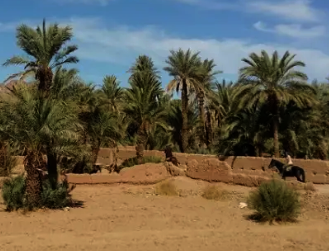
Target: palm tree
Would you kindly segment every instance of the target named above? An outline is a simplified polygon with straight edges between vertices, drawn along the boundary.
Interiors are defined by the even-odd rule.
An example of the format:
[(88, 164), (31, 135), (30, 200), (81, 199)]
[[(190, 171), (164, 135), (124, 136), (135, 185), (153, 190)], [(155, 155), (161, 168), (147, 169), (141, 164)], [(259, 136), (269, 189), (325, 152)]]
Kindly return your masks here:
[[(167, 122), (170, 128), (170, 131), (172, 135), (172, 138), (173, 144), (178, 146), (180, 151), (183, 152), (182, 132), (183, 116), (181, 106), (182, 105), (180, 100), (174, 99), (176, 100), (171, 100), (170, 104), (170, 108), (169, 112), (167, 116)], [(198, 115), (195, 102), (191, 103), (189, 103), (187, 117), (188, 115), (188, 132), (189, 132), (187, 141), (190, 145), (194, 145), (196, 138), (196, 130), (195, 126), (197, 123), (198, 119)]]
[(199, 52), (193, 54), (190, 49), (186, 51), (180, 49), (177, 51), (171, 50), (170, 53), (171, 54), (166, 61), (168, 66), (163, 69), (169, 73), (169, 75), (173, 78), (167, 86), (167, 90), (170, 91), (176, 90), (177, 92), (181, 91), (181, 98), (182, 105), (181, 107), (183, 124), (182, 122), (182, 151), (185, 152), (188, 150), (188, 112), (189, 94), (194, 87), (197, 86), (200, 75), (201, 63), (201, 59), (199, 56)]
[[(79, 125), (76, 115), (60, 100), (52, 99), (38, 99), (38, 91), (34, 88), (28, 88), (24, 85), (15, 87), (10, 93), (8, 98), (3, 101), (1, 112), (2, 122), (0, 125), (0, 134), (10, 142), (16, 143), (25, 149), (26, 155), (24, 161), (25, 169), (27, 173), (26, 184), (27, 201), (29, 205), (33, 207), (39, 205), (41, 193), (42, 185), (38, 175), (38, 169), (42, 169), (47, 165), (49, 173), (49, 179), (54, 188), (57, 184), (57, 157), (62, 154), (73, 145), (77, 148), (77, 141), (79, 136), (76, 132)], [(47, 164), (42, 160), (45, 153), (48, 157)]]
[(306, 85), (307, 75), (300, 71), (294, 69), (297, 67), (305, 67), (304, 63), (300, 61), (293, 61), (295, 56), (286, 51), (282, 58), (280, 58), (276, 50), (270, 58), (266, 51), (262, 51), (260, 55), (253, 53), (249, 54), (249, 59), (241, 59), (248, 65), (240, 69), (240, 82), (249, 86), (250, 86), (250, 92), (244, 98), (244, 103), (252, 106), (260, 102), (267, 102), (269, 105), (269, 111), (273, 117), (272, 123), (273, 129), (274, 149), (275, 157), (279, 157), (279, 134), (280, 112), (280, 107), (292, 99), (299, 107), (301, 107), (311, 103), (314, 98), (308, 94), (313, 89), (310, 85)]
[(121, 84), (120, 83), (117, 78), (113, 75), (109, 76), (105, 76), (103, 80), (102, 93), (104, 94), (102, 98), (105, 105), (107, 105), (109, 111), (113, 111), (118, 112), (121, 105), (124, 97), (124, 93), (123, 89), (119, 86)]
[(165, 116), (167, 112), (166, 108), (167, 108), (165, 100), (164, 92), (161, 87), (161, 84), (154, 75), (147, 72), (136, 72), (132, 77), (130, 81), (131, 87), (126, 90), (126, 104), (125, 111), (131, 120), (131, 124), (137, 126), (137, 138), (136, 155), (140, 162), (142, 160), (149, 134), (152, 128), (155, 128), (159, 126), (166, 129), (165, 120)]
[(216, 143), (218, 144), (219, 153), (223, 155), (229, 155), (242, 156), (246, 155), (251, 156), (261, 156), (264, 151), (264, 143), (268, 136), (269, 129), (268, 128), (268, 116), (267, 107), (265, 103), (264, 105), (245, 108), (239, 109), (229, 113), (222, 122), (222, 124), (219, 130), (219, 135), (220, 141)]
[(102, 107), (97, 104), (93, 104), (89, 106), (89, 111), (84, 115), (86, 129), (89, 139), (91, 147), (92, 155), (92, 165), (95, 165), (97, 160), (98, 155), (101, 145), (105, 143), (113, 147), (117, 146), (118, 141), (122, 139), (124, 130), (119, 122), (118, 114), (114, 112), (105, 111)]
[(21, 79), (26, 77), (32, 73), (39, 82), (38, 87), (46, 96), (50, 89), (53, 77), (52, 69), (68, 63), (77, 63), (78, 59), (74, 56), (70, 56), (71, 53), (77, 50), (77, 45), (66, 45), (66, 43), (70, 41), (73, 35), (72, 32), (72, 28), (68, 26), (62, 28), (57, 24), (52, 24), (46, 27), (46, 22), (44, 18), (42, 26), (34, 29), (24, 24), (18, 26), (16, 36), (17, 40), (17, 44), (28, 56), (14, 56), (6, 61), (3, 65), (5, 66), (14, 65), (24, 65), (24, 71), (12, 75), (6, 80), (18, 77)]
[(78, 91), (79, 86), (84, 85), (83, 81), (78, 75), (78, 70), (74, 69), (66, 69), (61, 66), (56, 68), (53, 75), (53, 79), (52, 84), (50, 90), (50, 97), (54, 99), (60, 99), (66, 102), (71, 102), (71, 101), (75, 102), (77, 101), (80, 94), (79, 89)]
[(128, 71), (131, 75), (130, 80), (131, 80), (133, 75), (138, 72), (147, 72), (153, 75), (156, 79), (160, 80), (160, 74), (156, 67), (155, 68), (153, 60), (149, 57), (145, 55), (140, 55), (132, 66)]
[(225, 120), (230, 116), (237, 113), (239, 110), (241, 105), (240, 102), (241, 101), (240, 97), (244, 95), (249, 89), (240, 85), (233, 83), (232, 81), (228, 83), (224, 80), (221, 83), (217, 82), (213, 84), (211, 90), (206, 93), (207, 99), (208, 101), (206, 117), (206, 138), (210, 145), (211, 144), (216, 130), (214, 130), (215, 128), (219, 129), (225, 124)]
[[(201, 144), (202, 146), (205, 142), (209, 148), (209, 146), (211, 142), (209, 135), (206, 135), (209, 130), (209, 128), (206, 128), (205, 117), (205, 109), (204, 105), (205, 101), (206, 93), (210, 92), (212, 84), (215, 79), (215, 76), (220, 73), (223, 73), (220, 71), (213, 71), (216, 66), (216, 65), (213, 60), (209, 60), (207, 59), (202, 62), (201, 69), (202, 74), (200, 74), (200, 78), (195, 87), (196, 92), (197, 94), (199, 113), (199, 118), (201, 129)], [(209, 124), (207, 123), (208, 127), (209, 127)]]
[(301, 108), (297, 106), (293, 102), (289, 102), (288, 105), (280, 109), (281, 121), (280, 127), (282, 142), (286, 150), (298, 157), (305, 157), (306, 155), (310, 158), (315, 158), (326, 159), (328, 154), (328, 129), (329, 125), (328, 120), (329, 115), (328, 104), (328, 85), (324, 84), (312, 83), (316, 93), (316, 98), (319, 102), (311, 107), (305, 107)]

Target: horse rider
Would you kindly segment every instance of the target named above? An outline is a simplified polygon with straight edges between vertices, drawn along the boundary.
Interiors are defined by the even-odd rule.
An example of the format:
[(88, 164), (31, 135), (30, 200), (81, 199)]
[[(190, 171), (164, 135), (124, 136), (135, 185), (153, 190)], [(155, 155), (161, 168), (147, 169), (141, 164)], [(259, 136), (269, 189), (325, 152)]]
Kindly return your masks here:
[(291, 157), (288, 153), (289, 152), (285, 152), (286, 161), (286, 165), (284, 167), (286, 171), (290, 171), (291, 168), (293, 164)]

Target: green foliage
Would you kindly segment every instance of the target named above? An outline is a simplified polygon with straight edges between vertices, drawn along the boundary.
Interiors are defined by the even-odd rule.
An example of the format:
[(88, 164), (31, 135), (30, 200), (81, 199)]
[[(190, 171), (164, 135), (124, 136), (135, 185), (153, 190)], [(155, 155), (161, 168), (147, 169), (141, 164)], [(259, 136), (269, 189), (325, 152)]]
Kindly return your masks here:
[[(133, 158), (126, 159), (121, 165), (119, 168), (121, 170), (123, 168), (135, 166), (140, 164), (138, 161), (137, 157), (133, 157)], [(151, 163), (161, 163), (162, 161), (161, 157), (153, 156), (144, 156), (141, 164)]]
[(292, 102), (299, 108), (304, 108), (313, 105), (315, 102), (314, 96), (315, 92), (312, 86), (308, 85), (306, 82), (308, 78), (306, 74), (296, 69), (298, 67), (305, 67), (305, 63), (298, 61), (294, 61), (295, 55), (291, 55), (287, 50), (281, 59), (276, 50), (270, 57), (264, 49), (259, 55), (255, 53), (251, 53), (248, 59), (245, 58), (241, 60), (247, 65), (240, 69), (240, 83), (249, 89), (248, 93), (242, 97), (242, 104), (250, 108), (258, 104), (263, 104), (267, 105), (267, 111), (270, 116), (269, 122), (271, 120), (274, 143), (274, 152), (277, 157), (279, 157), (279, 141), (280, 107), (285, 106), (290, 102)]
[(56, 209), (63, 208), (69, 206), (72, 202), (71, 195), (70, 197), (69, 190), (69, 186), (67, 182), (68, 181), (65, 181), (59, 184), (57, 184), (57, 188), (53, 189), (49, 181), (45, 181), (43, 185), (43, 190), (41, 195), (42, 201), (42, 206), (48, 208), (52, 209)]
[(9, 147), (11, 146), (2, 146), (4, 147), (0, 148), (0, 177), (3, 177), (8, 176), (11, 174), (12, 170), (16, 165), (17, 164), (17, 160), (13, 154), (15, 152)]
[(299, 215), (300, 211), (300, 207), (299, 194), (295, 190), (291, 188), (283, 181), (275, 180), (274, 179), (269, 182), (262, 183), (257, 189), (256, 191), (251, 192), (248, 198), (248, 207), (256, 211), (255, 217), (259, 220), (264, 221), (292, 221), (296, 220)]
[(8, 179), (6, 179), (3, 184), (2, 191), (2, 195), (4, 202), (7, 211), (12, 211), (17, 210), (24, 207), (25, 205), (25, 178), (22, 176), (18, 176)]
[(215, 151), (211, 149), (202, 148), (198, 148), (193, 151), (191, 152), (195, 154), (210, 155), (216, 155), (216, 152)]
[(103, 83), (101, 95), (101, 102), (107, 107), (109, 111), (119, 111), (120, 107), (121, 109), (122, 103), (124, 96), (124, 90), (119, 85), (120, 83), (117, 78), (113, 75), (109, 76), (105, 76), (103, 80)]
[[(7, 179), (3, 182), (2, 195), (7, 211), (12, 211), (20, 209), (30, 209), (29, 205), (26, 204), (25, 193), (26, 192), (25, 179), (23, 176), (18, 176), (13, 178)], [(57, 185), (55, 189), (52, 188), (50, 183), (47, 179), (43, 184), (43, 189), (41, 194), (41, 198), (40, 207), (55, 209), (63, 208), (70, 205), (73, 202), (69, 193), (71, 191), (67, 182), (65, 181)]]
[(9, 76), (8, 79), (12, 79), (18, 77), (22, 79), (32, 75), (38, 78), (38, 71), (42, 70), (49, 67), (52, 69), (70, 63), (76, 63), (80, 60), (76, 57), (70, 54), (77, 50), (77, 45), (67, 45), (73, 35), (71, 26), (59, 27), (59, 24), (51, 24), (47, 26), (44, 18), (41, 28), (39, 25), (36, 29), (34, 27), (30, 27), (24, 24), (18, 26), (16, 30), (17, 45), (25, 52), (26, 56), (14, 56), (6, 61), (3, 65), (5, 66), (14, 65), (25, 65), (24, 71)]

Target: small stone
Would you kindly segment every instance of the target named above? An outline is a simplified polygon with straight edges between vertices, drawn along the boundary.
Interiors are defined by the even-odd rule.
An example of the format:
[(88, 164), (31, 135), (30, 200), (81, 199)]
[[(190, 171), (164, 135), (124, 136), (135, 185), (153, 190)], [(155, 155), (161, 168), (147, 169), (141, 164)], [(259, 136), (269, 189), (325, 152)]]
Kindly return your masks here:
[(247, 204), (243, 202), (239, 202), (241, 203), (239, 205), (240, 209), (246, 208), (247, 206)]

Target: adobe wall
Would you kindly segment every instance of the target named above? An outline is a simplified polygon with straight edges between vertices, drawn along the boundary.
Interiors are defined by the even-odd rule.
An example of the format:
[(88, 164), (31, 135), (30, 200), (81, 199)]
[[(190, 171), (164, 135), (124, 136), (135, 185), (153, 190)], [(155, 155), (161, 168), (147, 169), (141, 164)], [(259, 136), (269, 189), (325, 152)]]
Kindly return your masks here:
[[(270, 162), (271, 158), (243, 157), (229, 157), (221, 161), (214, 155), (189, 154), (179, 153), (174, 153), (180, 163), (185, 171), (186, 176), (196, 179), (200, 179), (208, 181), (231, 183), (239, 185), (252, 186), (256, 186), (265, 180), (268, 180), (272, 175), (268, 172), (263, 172), (262, 167), (267, 168)], [(156, 183), (170, 176), (165, 168), (162, 164), (151, 164), (144, 167), (138, 167), (131, 169), (124, 170), (118, 174), (96, 174), (92, 175), (86, 174), (81, 175), (75, 174), (67, 174), (69, 183), (84, 184), (101, 184), (121, 183), (144, 184), (149, 184)], [(303, 168), (306, 172), (306, 181), (316, 184), (329, 184), (329, 161), (313, 160), (293, 159), (294, 164)], [(113, 163), (113, 149), (102, 148), (99, 153), (98, 164), (105, 165), (109, 165)], [(121, 161), (136, 156), (135, 147), (120, 147), (117, 156)], [(165, 155), (160, 151), (145, 151), (145, 156), (158, 156), (164, 159)], [(18, 157), (18, 164), (22, 165), (23, 157)], [(282, 158), (278, 160), (284, 161)]]
[[(265, 177), (269, 176), (268, 172), (264, 172), (262, 168), (268, 169), (267, 168), (272, 158), (252, 157), (243, 157), (239, 156), (237, 157), (229, 157), (223, 160), (229, 165), (233, 174), (237, 177), (251, 176), (252, 177), (258, 176)], [(306, 180), (315, 184), (329, 184), (329, 161), (315, 160), (293, 159), (294, 164), (303, 168), (306, 173)], [(200, 164), (209, 159), (218, 159), (218, 157), (214, 155), (190, 154), (178, 153), (174, 153), (175, 156), (181, 164), (185, 165), (189, 162), (193, 160)], [(120, 147), (116, 157), (122, 160), (136, 156), (135, 147), (131, 146), (126, 147)], [(113, 160), (112, 153), (111, 149), (104, 148), (100, 150), (98, 162), (107, 165)], [(161, 151), (151, 150), (153, 151), (145, 151), (145, 156), (158, 156), (164, 158), (165, 154)], [(277, 159), (282, 162), (286, 161), (281, 158)]]

